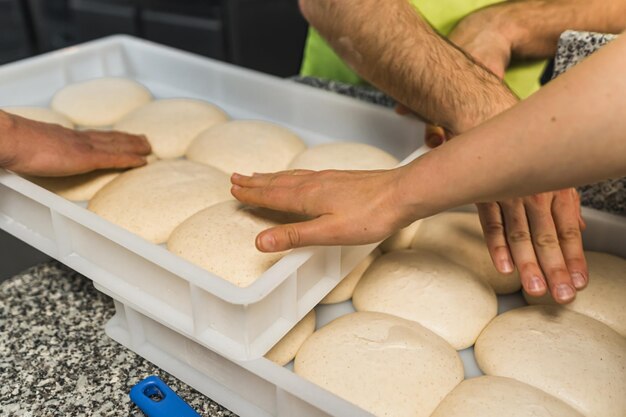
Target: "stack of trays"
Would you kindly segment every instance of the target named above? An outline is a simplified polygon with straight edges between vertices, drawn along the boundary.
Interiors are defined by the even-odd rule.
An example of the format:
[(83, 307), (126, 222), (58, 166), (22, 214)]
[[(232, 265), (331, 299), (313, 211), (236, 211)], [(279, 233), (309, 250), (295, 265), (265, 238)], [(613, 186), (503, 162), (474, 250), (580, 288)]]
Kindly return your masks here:
[[(248, 287), (240, 288), (111, 223), (86, 210), (83, 204), (67, 201), (14, 174), (0, 172), (0, 227), (94, 280), (95, 287), (114, 298), (117, 313), (105, 327), (108, 335), (241, 416), (367, 416), (371, 414), (296, 375), (288, 366), (282, 368), (262, 356), (329, 293), (374, 247), (370, 246), (351, 248), (333, 247), (301, 249), (288, 254)], [(424, 125), (375, 106), (125, 36), (116, 36), (19, 62), (0, 68), (0, 107), (11, 105), (47, 106), (54, 93), (67, 84), (105, 76), (133, 78), (149, 88), (156, 98), (183, 97), (202, 99), (217, 104), (234, 118), (261, 119), (287, 126), (312, 146), (336, 140), (356, 141), (374, 145), (403, 160), (419, 147)], [(618, 218), (587, 210), (586, 249), (613, 253), (626, 258), (626, 224)], [(352, 310), (350, 302), (318, 308), (318, 327)], [(461, 352), (467, 377), (480, 375), (471, 348)], [(500, 313), (525, 303), (520, 295), (499, 297)]]

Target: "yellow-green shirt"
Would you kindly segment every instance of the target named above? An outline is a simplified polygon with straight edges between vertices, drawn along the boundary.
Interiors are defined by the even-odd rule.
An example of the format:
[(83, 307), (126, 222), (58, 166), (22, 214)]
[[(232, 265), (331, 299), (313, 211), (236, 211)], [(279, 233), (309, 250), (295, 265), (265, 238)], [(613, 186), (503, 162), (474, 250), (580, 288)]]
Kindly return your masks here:
[[(362, 84), (363, 80), (342, 61), (315, 30), (310, 29), (305, 49), (304, 58), (301, 70), (301, 75), (330, 79), (352, 84)], [(493, 4), (501, 2), (501, 0), (409, 0), (440, 34), (447, 36), (463, 17), (480, 8)], [(524, 98), (536, 91), (540, 86), (539, 79), (544, 68), (545, 61), (528, 63), (514, 64), (506, 71), (505, 81), (519, 97)]]

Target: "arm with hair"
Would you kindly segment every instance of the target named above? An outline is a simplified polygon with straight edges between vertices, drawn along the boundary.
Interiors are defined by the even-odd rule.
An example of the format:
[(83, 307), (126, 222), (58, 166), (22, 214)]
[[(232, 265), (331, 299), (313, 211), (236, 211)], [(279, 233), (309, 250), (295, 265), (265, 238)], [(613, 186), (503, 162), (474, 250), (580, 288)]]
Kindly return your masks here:
[(474, 62), (469, 56), (437, 34), (412, 6), (405, 0), (386, 0), (383, 5), (379, 0), (299, 0), (303, 13), (309, 21), (353, 69), (370, 82), (416, 112), (424, 119), (442, 126), (451, 132), (458, 133), (465, 131), (515, 103), (517, 99), (500, 80), (489, 71)]
[(479, 10), (465, 17), (455, 28), (450, 35), (450, 40), (463, 49), (499, 77), (503, 77), (511, 59), (542, 59), (554, 56), (560, 34), (567, 30), (573, 30), (609, 33), (621, 33), (626, 27), (626, 0), (519, 0), (498, 3)]

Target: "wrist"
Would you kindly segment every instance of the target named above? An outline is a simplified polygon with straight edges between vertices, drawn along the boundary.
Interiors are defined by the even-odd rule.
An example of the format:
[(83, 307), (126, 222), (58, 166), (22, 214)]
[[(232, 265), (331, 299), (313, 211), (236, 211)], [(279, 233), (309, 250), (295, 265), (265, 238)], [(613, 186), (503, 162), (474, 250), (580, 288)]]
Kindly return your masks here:
[(512, 54), (518, 56), (522, 55), (523, 46), (528, 44), (529, 40), (533, 38), (531, 31), (532, 26), (529, 21), (536, 12), (536, 1), (529, 5), (529, 2), (505, 2), (485, 9), (490, 11), (486, 17), (491, 20), (489, 27), (494, 31), (498, 32), (506, 41)]
[(13, 163), (17, 155), (17, 145), (15, 139), (16, 122), (14, 117), (10, 114), (0, 110), (0, 168), (8, 167)]
[(402, 167), (398, 168), (400, 177), (396, 189), (397, 198), (396, 202), (401, 208), (401, 212), (408, 213), (409, 219), (407, 224), (413, 221), (431, 216), (449, 208), (449, 203), (445, 197), (445, 191), (440, 185), (442, 179), (433, 163), (433, 157), (437, 150), (435, 149), (422, 156), (410, 163)]
[(514, 51), (519, 44), (527, 37), (527, 30), (524, 26), (520, 24), (520, 9), (519, 5), (513, 2), (504, 2), (488, 7), (476, 13), (481, 15), (485, 30), (498, 35), (508, 46), (509, 51)]

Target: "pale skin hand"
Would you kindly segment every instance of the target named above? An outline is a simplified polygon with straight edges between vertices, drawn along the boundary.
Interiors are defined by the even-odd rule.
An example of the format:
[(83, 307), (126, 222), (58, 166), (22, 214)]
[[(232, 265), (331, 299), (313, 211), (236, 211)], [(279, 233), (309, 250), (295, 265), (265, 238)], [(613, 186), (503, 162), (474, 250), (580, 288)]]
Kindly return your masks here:
[[(271, 174), (256, 174), (249, 176), (234, 174), (231, 179), (233, 184), (232, 192), (235, 197), (246, 203), (283, 211), (293, 212), (313, 218), (313, 220), (297, 224), (274, 227), (258, 235), (256, 244), (260, 251), (271, 252), (282, 251), (296, 247), (316, 245), (355, 245), (368, 243), (386, 238), (391, 230), (396, 230), (411, 223), (411, 213), (399, 210), (399, 206), (394, 203), (400, 178), (405, 168), (392, 170), (374, 171), (344, 171), (330, 170), (317, 172), (305, 170), (288, 171)], [(327, 198), (342, 194), (342, 198)], [(360, 210), (352, 211), (358, 203)]]
[(0, 111), (0, 167), (22, 174), (37, 176), (69, 176), (107, 168), (130, 168), (146, 165), (146, 156), (152, 151), (145, 137), (116, 132), (85, 131), (79, 132), (54, 124), (37, 122)]
[[(357, 8), (366, 12), (361, 18), (349, 7), (350, 1), (333, 2), (316, 0), (300, 1), (307, 18), (353, 67), (372, 83), (389, 92), (426, 120), (440, 121), (443, 128), (429, 126), (426, 137), (442, 143), (439, 130), (448, 137), (464, 132), (515, 104), (518, 100), (500, 81), (510, 57), (510, 45), (495, 35), (490, 35), (484, 22), (479, 25), (485, 32), (479, 31), (474, 18), (467, 25), (461, 24), (450, 37), (470, 49), (465, 54), (434, 34), (432, 30), (405, 0), (389, 0), (382, 9), (372, 0), (362, 0)], [(531, 295), (543, 295), (549, 286), (560, 286), (559, 301), (571, 301), (575, 295), (575, 290), (585, 288), (588, 277), (578, 223), (579, 200), (562, 198), (560, 193), (545, 197), (558, 202), (553, 205), (541, 204), (541, 198), (529, 197), (518, 202), (486, 203), (478, 206), (488, 248), (496, 269), (502, 273), (512, 273), (517, 262), (524, 262), (519, 274), (525, 288)], [(536, 236), (549, 236), (559, 242), (559, 236), (563, 238), (563, 247), (561, 252), (548, 249)], [(385, 60), (391, 46), (399, 45), (392, 58)], [(479, 62), (484, 61), (484, 67), (471, 60), (471, 54), (477, 55)], [(338, 40), (351, 38), (350, 48)], [(550, 271), (561, 271), (569, 268), (570, 276)], [(494, 50), (508, 54), (500, 60)], [(573, 221), (576, 225), (577, 234), (569, 229)], [(480, 47), (483, 41), (492, 42), (486, 48)], [(391, 26), (384, 23), (390, 19), (398, 23)], [(376, 24), (375, 19), (380, 19), (380, 25)], [(460, 101), (453, 97), (464, 97)]]
[[(531, 97), (467, 133), (423, 156), (407, 166), (390, 171), (354, 172), (331, 171), (269, 174), (252, 177), (233, 175), (233, 195), (243, 202), (281, 210), (298, 212), (313, 217), (311, 221), (278, 227), (262, 232), (256, 240), (259, 250), (272, 252), (307, 245), (373, 243), (399, 227), (450, 208), (477, 201), (506, 201), (518, 195), (523, 195), (611, 178), (626, 176), (626, 118), (622, 117), (626, 104), (626, 82), (622, 70), (626, 64), (626, 37), (622, 36)], [(569, 271), (557, 262), (544, 265), (545, 270), (558, 279), (550, 284), (551, 295), (559, 302), (567, 301), (559, 297), (559, 284), (569, 279)], [(549, 235), (537, 234), (537, 242), (549, 252), (562, 253), (570, 249)], [(550, 206), (552, 210), (563, 210), (558, 205), (564, 203), (537, 194), (538, 205)], [(586, 140), (600, 130), (604, 134), (595, 141)], [(534, 265), (520, 261), (522, 271)], [(564, 198), (576, 198), (571, 193), (561, 192)], [(565, 231), (576, 233), (573, 222)], [(551, 221), (547, 216), (538, 221)]]
[[(588, 283), (588, 270), (583, 252), (581, 232), (585, 227), (580, 211), (580, 199), (574, 188), (552, 193), (545, 193), (533, 196), (477, 205), (487, 245), (494, 264), (501, 273), (513, 272), (513, 263), (517, 266), (526, 291), (533, 295), (542, 295), (547, 287), (546, 276), (551, 286), (555, 287), (562, 301), (572, 300), (575, 295), (574, 289), (583, 289)], [(449, 36), (450, 40), (468, 53), (478, 62), (502, 79), (510, 63), (514, 40), (510, 26), (512, 22), (503, 22), (501, 9), (510, 10), (511, 4), (505, 4), (498, 8), (494, 7), (480, 10), (461, 21)], [(448, 138), (440, 127), (427, 126), (431, 142), (444, 141)], [(556, 242), (560, 250), (555, 250), (551, 242)], [(528, 2), (528, 7), (533, 7), (533, 2)], [(564, 273), (563, 265), (568, 267)], [(541, 39), (541, 32), (536, 36)]]

